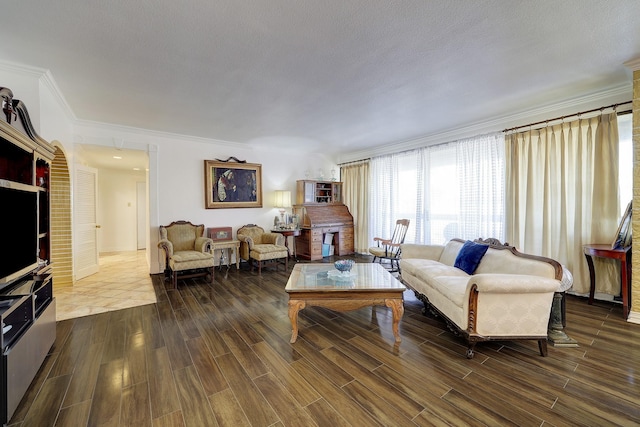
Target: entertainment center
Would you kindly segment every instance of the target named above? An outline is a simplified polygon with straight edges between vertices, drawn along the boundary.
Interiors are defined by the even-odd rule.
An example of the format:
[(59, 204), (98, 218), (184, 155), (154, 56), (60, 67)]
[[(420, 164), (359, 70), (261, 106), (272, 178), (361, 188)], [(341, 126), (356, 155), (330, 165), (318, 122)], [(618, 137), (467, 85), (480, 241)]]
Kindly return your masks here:
[(0, 316), (2, 331), (0, 338), (0, 416), (3, 426), (8, 423), (54, 342), (56, 334), (56, 308), (53, 293), (53, 271), (50, 261), (50, 164), (54, 157), (55, 150), (49, 143), (38, 136), (32, 125), (25, 104), (13, 97), (12, 90), (0, 86), (0, 97), (5, 120), (0, 120), (0, 222), (10, 229), (8, 238), (0, 248)]

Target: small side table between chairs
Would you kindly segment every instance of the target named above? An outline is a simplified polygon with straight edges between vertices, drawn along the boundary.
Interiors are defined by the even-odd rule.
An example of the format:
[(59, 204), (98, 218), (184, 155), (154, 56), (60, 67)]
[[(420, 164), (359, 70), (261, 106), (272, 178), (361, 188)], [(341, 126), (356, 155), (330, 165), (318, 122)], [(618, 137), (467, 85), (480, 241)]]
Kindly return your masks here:
[(295, 246), (295, 242), (294, 240), (293, 255), (292, 257), (292, 251), (288, 243), (288, 238), (291, 237), (295, 238), (301, 234), (300, 229), (272, 229), (271, 232), (278, 233), (283, 235), (285, 239), (285, 245), (289, 253), (289, 258), (294, 258), (297, 262), (297, 252)]
[(212, 249), (215, 259), (215, 254), (216, 250), (221, 250), (219, 267), (222, 268), (222, 260), (225, 249), (227, 254), (227, 269), (230, 268), (231, 258), (231, 251), (233, 250), (236, 262), (236, 269), (239, 270), (240, 256), (239, 250), (240, 246), (240, 240), (229, 240), (227, 241), (214, 241), (212, 245)]

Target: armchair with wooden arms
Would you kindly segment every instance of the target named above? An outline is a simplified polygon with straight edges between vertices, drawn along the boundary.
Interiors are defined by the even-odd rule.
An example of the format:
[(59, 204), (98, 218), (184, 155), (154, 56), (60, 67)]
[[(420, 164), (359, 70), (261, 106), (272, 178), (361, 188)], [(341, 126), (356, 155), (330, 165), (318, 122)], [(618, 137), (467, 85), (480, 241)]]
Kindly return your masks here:
[(261, 274), (262, 266), (268, 261), (280, 262), (284, 259), (285, 272), (288, 268), (288, 249), (284, 244), (284, 236), (277, 233), (265, 232), (263, 228), (253, 224), (249, 224), (242, 227), (237, 230), (237, 238), (240, 242), (240, 258), (250, 263), (251, 270), (252, 272), (255, 264), (258, 266), (258, 273)]
[(159, 247), (165, 251), (165, 273), (171, 280), (174, 289), (176, 289), (178, 277), (185, 278), (208, 275), (212, 283), (214, 279), (214, 255), (211, 249), (213, 242), (210, 238), (204, 236), (205, 228), (203, 224), (195, 225), (187, 221), (175, 221), (168, 225), (159, 227), (160, 235)]
[(401, 251), (401, 244), (404, 242), (410, 221), (409, 219), (399, 219), (396, 222), (392, 237), (387, 239), (375, 236), (374, 241), (377, 245), (369, 248), (369, 253), (374, 256), (373, 263), (377, 260), (382, 263), (382, 260), (389, 260), (390, 264), (390, 271), (395, 272), (400, 271), (399, 262)]

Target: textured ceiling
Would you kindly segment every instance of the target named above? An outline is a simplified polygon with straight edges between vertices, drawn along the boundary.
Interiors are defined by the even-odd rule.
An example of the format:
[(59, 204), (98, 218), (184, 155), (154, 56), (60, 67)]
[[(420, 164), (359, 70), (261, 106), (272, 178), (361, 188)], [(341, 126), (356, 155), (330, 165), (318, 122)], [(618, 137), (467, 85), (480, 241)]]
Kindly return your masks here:
[(347, 152), (422, 137), (591, 93), (631, 82), (631, 73), (622, 64), (640, 56), (640, 0), (595, 1), (585, 0), (490, 1), (472, 0), (264, 0), (192, 0), (184, 3), (173, 0), (61, 0), (55, 1), (23, 0), (6, 2), (2, 5), (0, 32), (0, 61), (49, 69), (76, 118), (247, 144), (278, 144), (283, 147), (306, 145), (309, 149)]

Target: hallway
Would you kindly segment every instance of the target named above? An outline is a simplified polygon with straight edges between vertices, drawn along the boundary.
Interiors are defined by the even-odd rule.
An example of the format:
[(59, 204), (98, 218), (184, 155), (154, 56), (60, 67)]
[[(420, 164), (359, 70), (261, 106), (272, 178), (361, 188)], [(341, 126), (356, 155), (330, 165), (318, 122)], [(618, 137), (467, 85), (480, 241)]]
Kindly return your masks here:
[(65, 287), (56, 287), (54, 282), (54, 294), (57, 306), (57, 321), (148, 304), (155, 303), (156, 298), (143, 249), (138, 251), (113, 252), (100, 255), (100, 269), (98, 273), (76, 281), (75, 286)]

